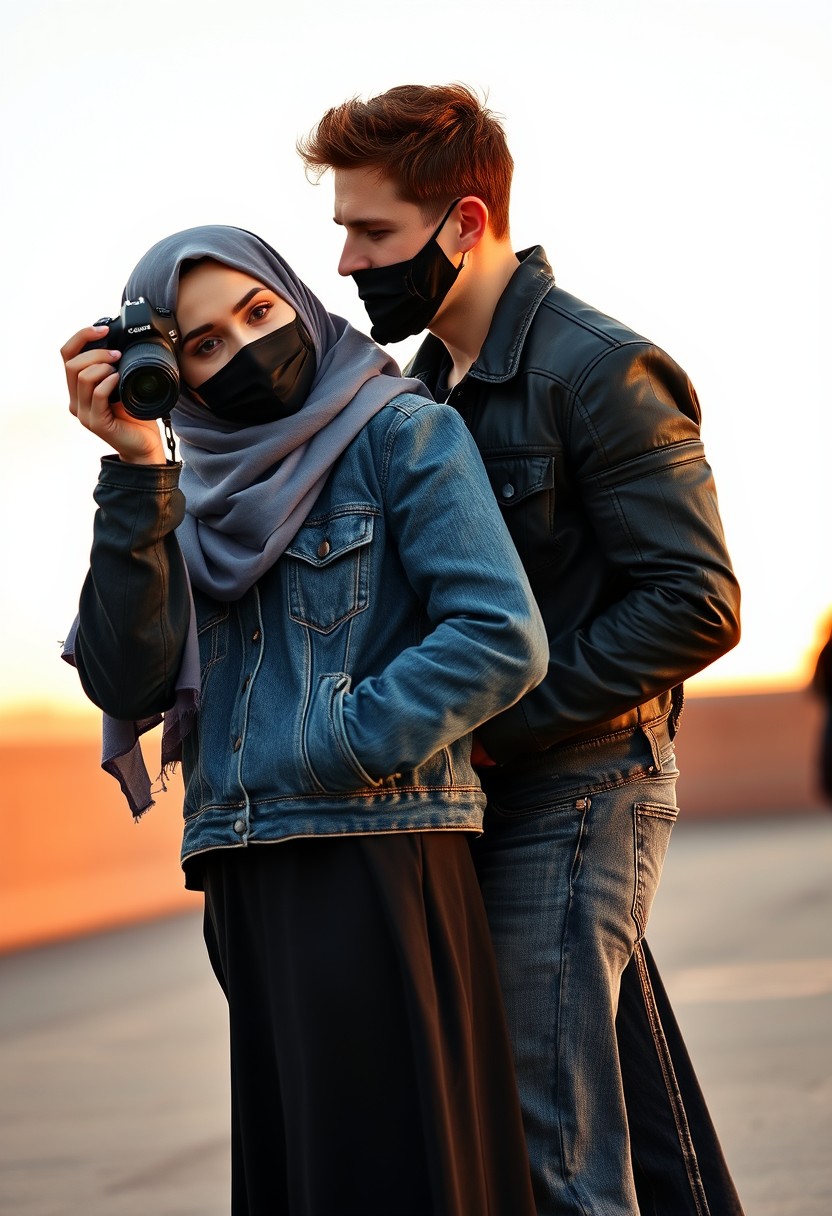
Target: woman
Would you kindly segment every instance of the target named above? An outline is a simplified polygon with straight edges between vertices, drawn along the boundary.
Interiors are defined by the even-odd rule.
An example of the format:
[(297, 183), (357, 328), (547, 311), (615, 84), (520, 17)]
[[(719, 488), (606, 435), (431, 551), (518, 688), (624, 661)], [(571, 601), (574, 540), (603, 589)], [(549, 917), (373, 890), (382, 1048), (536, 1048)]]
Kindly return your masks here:
[[(118, 453), (102, 461), (91, 568), (81, 598), (74, 657), (86, 692), (116, 719), (150, 719), (167, 710), (166, 734), (184, 734), (189, 690), (200, 706), (183, 744), (185, 885), (205, 891), (205, 935), (212, 964), (229, 1001), (232, 1060), (232, 1209), (235, 1214), (516, 1216), (534, 1211), (507, 1037), (488, 931), (466, 841), (480, 830), (483, 799), (469, 762), (471, 730), (522, 696), (546, 671), (546, 635), (475, 450), (456, 413), (427, 399), (418, 383), (399, 379), (384, 352), (323, 308), (267, 243), (239, 229), (203, 226), (163, 239), (138, 263), (124, 293), (175, 311), (181, 335), (177, 355), (184, 388), (172, 418), (182, 446), (184, 469), (165, 459), (157, 423), (137, 421), (116, 404), (118, 352), (85, 349), (102, 332), (85, 328), (63, 347), (72, 413)], [(144, 810), (130, 759), (119, 773), (136, 811)]]

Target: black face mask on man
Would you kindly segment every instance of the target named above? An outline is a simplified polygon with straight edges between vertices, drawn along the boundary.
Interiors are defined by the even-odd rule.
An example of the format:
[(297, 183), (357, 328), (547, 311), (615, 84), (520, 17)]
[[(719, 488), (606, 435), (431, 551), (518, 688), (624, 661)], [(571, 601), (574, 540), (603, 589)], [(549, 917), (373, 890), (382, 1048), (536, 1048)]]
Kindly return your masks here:
[(296, 317), (293, 321), (241, 348), (226, 365), (197, 388), (193, 390), (216, 417), (241, 425), (255, 425), (279, 420), (295, 414), (304, 404), (316, 372), (316, 360), (312, 341), (300, 318)]
[(439, 245), (437, 238), (460, 198), (456, 198), (451, 205), (431, 237), (413, 258), (392, 265), (356, 271), (352, 275), (372, 324), (371, 337), (381, 344), (399, 341), (423, 331), (433, 318), (456, 280), (464, 264), (464, 253), (458, 266), (454, 266)]

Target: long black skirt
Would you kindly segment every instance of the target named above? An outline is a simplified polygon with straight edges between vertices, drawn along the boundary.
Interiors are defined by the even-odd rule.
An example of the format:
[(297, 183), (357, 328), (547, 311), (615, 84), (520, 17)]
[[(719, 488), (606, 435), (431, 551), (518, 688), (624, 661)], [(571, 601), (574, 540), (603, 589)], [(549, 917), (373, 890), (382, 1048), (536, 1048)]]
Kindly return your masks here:
[(310, 839), (210, 853), (203, 860), (206, 909), (205, 935), (211, 962), (229, 1003), (232, 1093), (232, 1214), (245, 1216), (533, 1216), (534, 1206), (511, 1054), (488, 927), (465, 833), (449, 831)]

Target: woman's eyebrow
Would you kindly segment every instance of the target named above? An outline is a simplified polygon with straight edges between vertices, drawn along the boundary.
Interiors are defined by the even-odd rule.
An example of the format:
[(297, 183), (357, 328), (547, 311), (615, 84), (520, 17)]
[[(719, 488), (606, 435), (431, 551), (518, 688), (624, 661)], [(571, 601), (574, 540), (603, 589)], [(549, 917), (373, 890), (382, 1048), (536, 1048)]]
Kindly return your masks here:
[(206, 324), (192, 330), (181, 339), (181, 344), (183, 347), (192, 339), (210, 331), (214, 328), (212, 324)]
[(261, 291), (268, 290), (264, 285), (260, 284), (247, 292), (241, 300), (237, 304), (232, 307), (232, 313), (235, 315), (241, 311), (248, 304), (251, 299)]
[[(263, 285), (260, 285), (248, 291), (241, 300), (232, 306), (232, 314), (235, 315), (242, 311), (252, 298), (260, 292), (264, 290), (270, 290)], [(181, 339), (182, 346), (186, 345), (192, 339), (210, 331), (215, 326), (209, 323), (196, 328), (191, 331)]]

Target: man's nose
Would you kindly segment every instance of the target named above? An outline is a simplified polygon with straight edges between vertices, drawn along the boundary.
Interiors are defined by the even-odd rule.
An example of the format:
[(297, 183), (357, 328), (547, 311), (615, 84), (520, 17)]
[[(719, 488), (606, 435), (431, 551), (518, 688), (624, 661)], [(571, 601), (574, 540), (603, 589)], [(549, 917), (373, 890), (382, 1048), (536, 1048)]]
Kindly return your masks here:
[(338, 265), (338, 273), (342, 276), (349, 276), (356, 271), (371, 268), (371, 262), (367, 256), (360, 253), (356, 247), (355, 242), (347, 236)]

